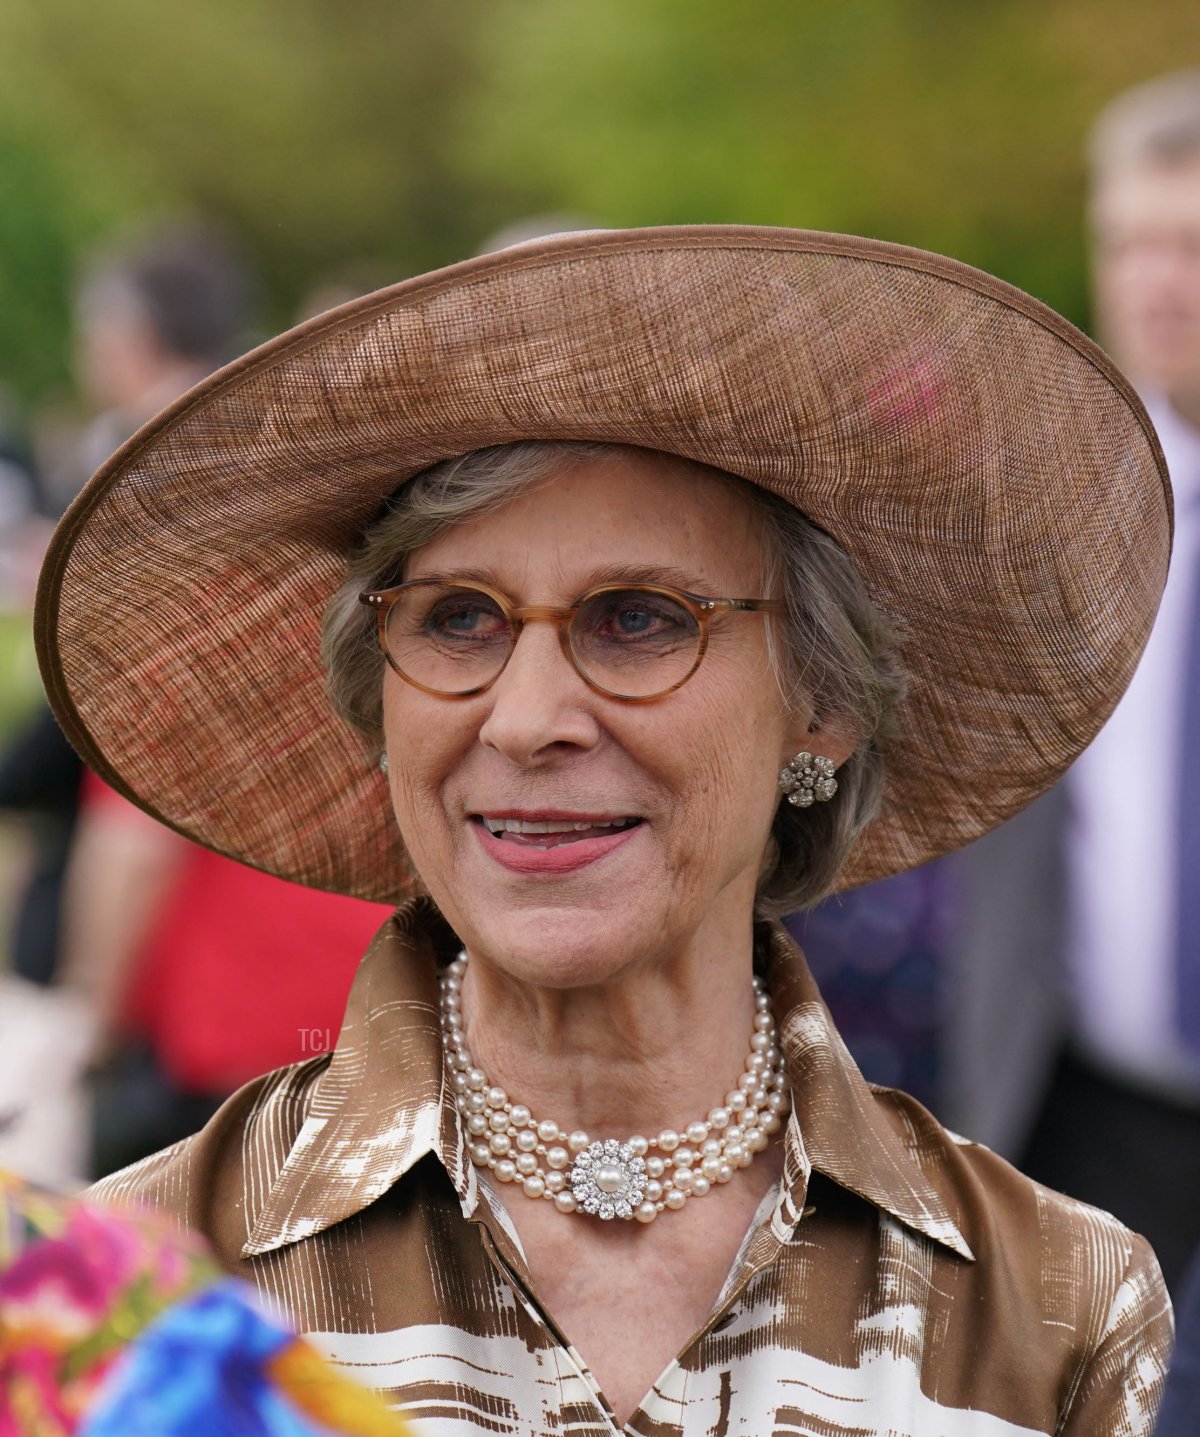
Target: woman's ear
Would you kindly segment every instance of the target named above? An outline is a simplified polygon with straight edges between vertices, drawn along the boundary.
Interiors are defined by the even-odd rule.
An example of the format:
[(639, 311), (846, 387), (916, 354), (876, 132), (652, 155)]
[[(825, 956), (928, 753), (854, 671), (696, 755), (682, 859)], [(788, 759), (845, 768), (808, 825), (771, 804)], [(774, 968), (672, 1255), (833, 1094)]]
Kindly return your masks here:
[(798, 752), (805, 751), (828, 758), (839, 768), (852, 756), (858, 745), (857, 736), (847, 726), (832, 716), (822, 720), (809, 712), (796, 714), (787, 731), (787, 749), (781, 760), (781, 767), (790, 761)]

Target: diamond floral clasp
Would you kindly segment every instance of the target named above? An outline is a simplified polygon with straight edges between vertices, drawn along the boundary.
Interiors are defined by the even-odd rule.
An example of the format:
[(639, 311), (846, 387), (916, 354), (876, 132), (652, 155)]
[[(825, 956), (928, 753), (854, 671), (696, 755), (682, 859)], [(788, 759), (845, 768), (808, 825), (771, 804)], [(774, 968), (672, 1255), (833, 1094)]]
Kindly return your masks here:
[(569, 1180), (580, 1210), (605, 1220), (633, 1218), (636, 1208), (643, 1198), (646, 1181), (645, 1161), (630, 1146), (615, 1139), (593, 1142), (577, 1156), (570, 1170)]

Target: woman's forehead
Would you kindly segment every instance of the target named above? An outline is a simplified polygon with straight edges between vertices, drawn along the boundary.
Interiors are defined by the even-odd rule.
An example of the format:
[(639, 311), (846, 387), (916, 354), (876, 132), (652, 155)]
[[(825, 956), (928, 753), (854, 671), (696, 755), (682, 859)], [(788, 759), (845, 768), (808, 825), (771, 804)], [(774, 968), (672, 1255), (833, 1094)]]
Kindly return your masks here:
[(555, 570), (566, 582), (581, 579), (598, 570), (639, 572), (655, 570), (667, 583), (670, 569), (677, 584), (686, 574), (692, 583), (755, 579), (761, 571), (764, 556), (762, 516), (747, 493), (710, 471), (669, 456), (643, 451), (616, 450), (612, 455), (566, 461), (560, 469), (490, 511), (457, 522), (410, 555), (404, 571), (407, 578), (483, 566), (498, 578), (502, 572), (550, 577)]

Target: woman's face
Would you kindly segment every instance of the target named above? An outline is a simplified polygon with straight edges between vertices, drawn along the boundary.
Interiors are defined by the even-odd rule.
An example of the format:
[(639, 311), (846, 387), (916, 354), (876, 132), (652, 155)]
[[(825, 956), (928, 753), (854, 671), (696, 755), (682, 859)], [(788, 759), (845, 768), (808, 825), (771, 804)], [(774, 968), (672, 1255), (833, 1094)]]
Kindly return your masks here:
[[(388, 670), (384, 682), (384, 720), (392, 796), (401, 833), (429, 891), (468, 949), (527, 981), (559, 986), (601, 982), (637, 962), (652, 961), (701, 937), (717, 945), (744, 945), (758, 875), (778, 798), (777, 771), (797, 750), (806, 746), (842, 762), (847, 752), (828, 736), (808, 731), (809, 715), (787, 713), (768, 663), (764, 615), (738, 614), (714, 618), (706, 657), (688, 683), (660, 700), (632, 705), (589, 689), (565, 658), (553, 623), (527, 624), (503, 673), (486, 693), (449, 700), (423, 693)], [(618, 450), (599, 459), (567, 462), (561, 474), (489, 514), (455, 526), (409, 557), (404, 578), (457, 578), (488, 583), (518, 604), (566, 605), (593, 586), (615, 581), (659, 583), (713, 597), (763, 597), (761, 546), (750, 501), (720, 480), (647, 452)], [(628, 826), (494, 837), (487, 819)]]

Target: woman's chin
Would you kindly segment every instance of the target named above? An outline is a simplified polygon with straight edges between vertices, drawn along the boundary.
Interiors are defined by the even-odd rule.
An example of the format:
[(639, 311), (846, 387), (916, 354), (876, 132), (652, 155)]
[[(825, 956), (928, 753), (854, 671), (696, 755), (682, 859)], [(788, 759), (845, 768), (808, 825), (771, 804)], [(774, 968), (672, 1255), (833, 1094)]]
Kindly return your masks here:
[(548, 987), (571, 987), (605, 982), (629, 967), (648, 946), (647, 934), (662, 934), (664, 915), (645, 912), (634, 895), (624, 892), (586, 902), (567, 903), (546, 898), (534, 903), (485, 905), (470, 903), (460, 933), (474, 957), (481, 957), (520, 980)]

